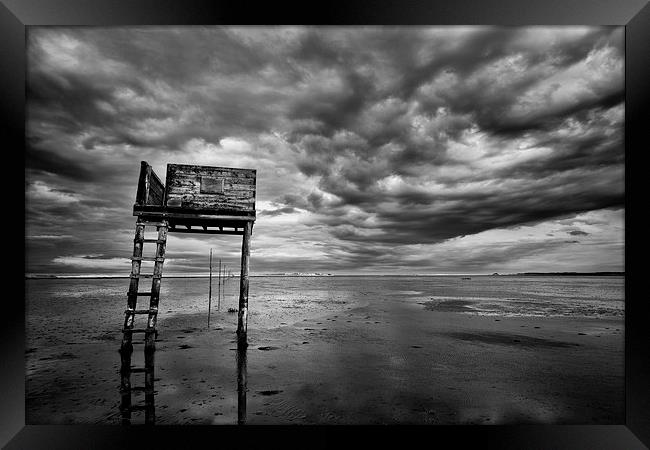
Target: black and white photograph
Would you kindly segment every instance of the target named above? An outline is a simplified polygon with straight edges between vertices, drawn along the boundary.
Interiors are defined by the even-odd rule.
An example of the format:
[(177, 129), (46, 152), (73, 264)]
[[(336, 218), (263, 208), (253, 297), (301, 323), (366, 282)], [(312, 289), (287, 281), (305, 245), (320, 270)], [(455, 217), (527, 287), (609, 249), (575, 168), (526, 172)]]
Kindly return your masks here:
[(488, 26), (484, 25), (298, 26), (29, 26), (25, 35), (25, 424), (188, 425), (608, 425), (625, 423), (625, 28), (621, 26)]

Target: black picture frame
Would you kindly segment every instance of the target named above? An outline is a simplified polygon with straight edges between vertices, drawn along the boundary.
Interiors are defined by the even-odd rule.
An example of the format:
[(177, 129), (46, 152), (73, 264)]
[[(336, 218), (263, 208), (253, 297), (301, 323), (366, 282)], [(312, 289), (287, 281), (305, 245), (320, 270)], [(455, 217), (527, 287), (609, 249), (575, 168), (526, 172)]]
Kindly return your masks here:
[[(364, 446), (401, 446), (420, 441), (427, 446), (438, 446), (442, 442), (453, 443), (454, 448), (546, 449), (643, 449), (650, 445), (650, 329), (647, 325), (648, 308), (641, 284), (642, 268), (632, 258), (643, 237), (634, 229), (642, 214), (632, 201), (640, 202), (639, 188), (644, 179), (640, 172), (644, 167), (642, 156), (647, 150), (644, 140), (647, 126), (642, 119), (648, 116), (650, 68), (650, 6), (646, 0), (460, 0), (448, 1), (418, 0), (346, 1), (310, 3), (184, 0), (0, 0), (0, 78), (3, 144), (14, 143), (5, 147), (3, 181), (5, 219), (15, 223), (7, 224), (5, 240), (14, 244), (6, 253), (5, 289), (3, 295), (2, 353), (0, 442), (8, 449), (31, 449), (118, 448), (141, 445), (151, 448), (193, 448), (197, 439), (210, 446), (319, 447), (345, 445), (353, 437)], [(626, 409), (625, 424), (604, 426), (587, 425), (461, 426), (314, 427), (194, 426), (137, 427), (69, 425), (45, 426), (25, 425), (24, 338), (24, 284), (18, 256), (25, 251), (15, 233), (17, 217), (24, 208), (19, 195), (20, 171), (11, 168), (24, 161), (25, 102), (25, 27), (31, 25), (169, 25), (173, 24), (328, 24), (535, 25), (624, 25), (626, 29), (626, 106), (625, 299), (625, 357)]]

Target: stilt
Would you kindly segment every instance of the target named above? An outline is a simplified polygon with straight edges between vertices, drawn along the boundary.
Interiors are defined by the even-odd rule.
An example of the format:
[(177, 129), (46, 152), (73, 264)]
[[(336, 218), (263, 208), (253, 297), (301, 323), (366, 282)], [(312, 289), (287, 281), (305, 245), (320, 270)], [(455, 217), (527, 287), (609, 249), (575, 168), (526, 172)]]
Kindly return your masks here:
[(251, 221), (245, 223), (243, 230), (241, 265), (240, 288), (239, 304), (237, 333), (238, 337), (238, 342), (242, 343), (244, 346), (247, 345), (247, 329), (248, 307), (249, 281), (249, 267), (250, 245), (250, 239), (252, 228), (252, 222)]

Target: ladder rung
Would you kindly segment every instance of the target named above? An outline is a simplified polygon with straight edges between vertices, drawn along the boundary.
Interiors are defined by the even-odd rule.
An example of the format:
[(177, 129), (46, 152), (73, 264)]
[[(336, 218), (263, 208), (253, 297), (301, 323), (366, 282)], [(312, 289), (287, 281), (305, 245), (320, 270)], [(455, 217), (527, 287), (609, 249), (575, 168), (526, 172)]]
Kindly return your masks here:
[(131, 310), (127, 309), (126, 311), (125, 309), (125, 314), (156, 314), (159, 312), (156, 310), (151, 310), (147, 309), (143, 310)]
[(160, 222), (143, 220), (136, 221), (136, 225), (151, 226), (163, 227), (167, 227), (169, 223), (164, 222)]
[(138, 257), (134, 256), (130, 258), (133, 261), (149, 261), (164, 262), (164, 258), (160, 257)]
[(155, 329), (153, 328), (139, 329), (130, 329), (126, 328), (128, 329), (124, 329), (121, 331), (125, 332), (129, 331), (133, 333), (142, 333), (155, 332)]
[(135, 293), (127, 293), (127, 295), (145, 296), (150, 296), (153, 294), (150, 292), (137, 292)]
[(134, 238), (134, 242), (139, 243), (166, 243), (166, 240), (164, 239), (140, 239)]
[(152, 369), (154, 368), (148, 369), (144, 367), (137, 367), (135, 368), (131, 368), (130, 371), (132, 373), (142, 373), (146, 372), (154, 370)]
[(162, 275), (144, 274), (138, 274), (136, 275), (131, 275), (130, 278), (135, 279), (135, 278), (160, 279), (162, 278)]

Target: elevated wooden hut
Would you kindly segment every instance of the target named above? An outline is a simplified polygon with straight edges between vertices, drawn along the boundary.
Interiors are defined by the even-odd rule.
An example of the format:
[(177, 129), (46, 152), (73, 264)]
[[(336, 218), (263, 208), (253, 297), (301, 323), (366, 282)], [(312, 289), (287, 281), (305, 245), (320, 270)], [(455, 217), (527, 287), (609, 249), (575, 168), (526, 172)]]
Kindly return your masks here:
[[(122, 402), (123, 420), (127, 421), (125, 414), (130, 412), (130, 373), (140, 371), (145, 373), (145, 396), (153, 396), (153, 360), (159, 299), (167, 236), (170, 232), (183, 233), (226, 234), (242, 235), (241, 273), (237, 331), (238, 343), (245, 346), (247, 341), (250, 240), (255, 217), (256, 171), (252, 169), (229, 168), (180, 164), (167, 164), (166, 186), (155, 173), (147, 162), (142, 161), (133, 215), (137, 217), (129, 288), (125, 316), (121, 349), (122, 361)], [(145, 368), (131, 368), (132, 338), (134, 333), (145, 333)], [(151, 291), (139, 292), (140, 279), (152, 278)], [(147, 315), (147, 326), (142, 328), (134, 328), (135, 318), (139, 315)], [(154, 261), (153, 273), (141, 274), (142, 261)], [(145, 239), (146, 226), (156, 226), (158, 236), (154, 239)], [(147, 309), (137, 309), (137, 299), (143, 296), (151, 298)], [(144, 245), (155, 244), (155, 256), (145, 256)], [(153, 422), (153, 412), (146, 414), (145, 421)]]

